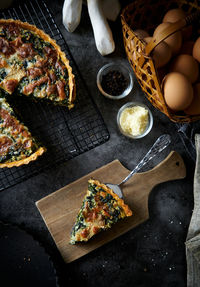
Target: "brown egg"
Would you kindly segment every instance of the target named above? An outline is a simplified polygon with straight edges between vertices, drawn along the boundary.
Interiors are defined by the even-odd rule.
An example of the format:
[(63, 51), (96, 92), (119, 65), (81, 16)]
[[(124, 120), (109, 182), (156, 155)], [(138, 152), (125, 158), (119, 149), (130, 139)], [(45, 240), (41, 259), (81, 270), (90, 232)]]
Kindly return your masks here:
[[(168, 63), (171, 58), (172, 54), (171, 50), (167, 43), (165, 43), (164, 41), (155, 47), (152, 53), (153, 58), (155, 63), (155, 66), (158, 68), (162, 67)], [(154, 38), (152, 37), (148, 37), (144, 38), (145, 42), (148, 43)]]
[(200, 64), (200, 36), (195, 42), (193, 48), (193, 56)]
[(194, 85), (193, 92), (194, 90), (194, 95), (193, 100), (189, 107), (185, 110), (184, 111), (186, 114), (191, 115), (199, 115), (200, 113), (200, 83), (196, 83), (198, 84)]
[(185, 54), (192, 55), (193, 51), (194, 41), (188, 41), (184, 42), (179, 52), (181, 54)]
[(185, 17), (185, 13), (182, 9), (176, 8), (174, 9), (172, 9), (168, 11), (167, 12), (164, 17), (163, 20), (163, 22), (168, 22), (173, 23)]
[[(181, 19), (185, 18), (186, 14), (185, 13), (182, 9), (176, 8), (168, 11), (165, 15), (163, 19), (163, 22), (166, 22), (173, 23)], [(192, 26), (190, 25), (182, 30), (182, 35), (184, 40), (189, 40), (192, 34)]]
[(199, 66), (197, 61), (190, 55), (183, 54), (176, 57), (171, 64), (170, 68), (170, 72), (178, 72), (184, 74), (191, 82), (192, 83), (196, 82), (197, 79), (199, 74)]
[(170, 109), (174, 111), (178, 111), (185, 110), (191, 103), (193, 99), (193, 89), (192, 85), (188, 79), (183, 74), (175, 72), (174, 72), (167, 74), (163, 81), (163, 86), (164, 96), (166, 103)]
[[(176, 32), (164, 40), (169, 46), (171, 48), (172, 54), (177, 54), (179, 51), (181, 47), (182, 43), (182, 35), (180, 31)], [(160, 23), (162, 24), (158, 25), (154, 32), (153, 37), (157, 38), (159, 34), (169, 26), (170, 26), (170, 23), (168, 22), (164, 22), (166, 23)]]
[(133, 31), (135, 34), (135, 36), (136, 34), (139, 39), (144, 39), (145, 37), (149, 37), (149, 35), (147, 31), (141, 29), (137, 29)]

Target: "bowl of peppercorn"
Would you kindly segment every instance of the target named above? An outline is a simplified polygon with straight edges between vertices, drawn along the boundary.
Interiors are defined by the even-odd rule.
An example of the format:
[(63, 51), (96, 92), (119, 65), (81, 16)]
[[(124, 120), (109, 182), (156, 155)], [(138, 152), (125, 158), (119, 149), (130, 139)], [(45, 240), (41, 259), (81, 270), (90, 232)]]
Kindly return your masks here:
[(104, 65), (99, 71), (97, 75), (97, 85), (101, 93), (105, 96), (111, 99), (118, 100), (116, 99), (121, 99), (127, 96), (131, 91), (133, 87), (133, 81), (131, 72), (127, 66), (121, 63), (120, 64), (116, 63), (111, 63)]

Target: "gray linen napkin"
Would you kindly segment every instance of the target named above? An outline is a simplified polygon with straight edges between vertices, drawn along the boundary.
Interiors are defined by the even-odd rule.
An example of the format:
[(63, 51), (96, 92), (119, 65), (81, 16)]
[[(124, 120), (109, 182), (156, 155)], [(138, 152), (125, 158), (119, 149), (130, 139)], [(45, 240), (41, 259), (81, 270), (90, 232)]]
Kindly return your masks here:
[(196, 154), (196, 164), (194, 178), (194, 207), (188, 231), (186, 242), (186, 246), (187, 268), (187, 287), (200, 287), (200, 134), (196, 134), (195, 136)]

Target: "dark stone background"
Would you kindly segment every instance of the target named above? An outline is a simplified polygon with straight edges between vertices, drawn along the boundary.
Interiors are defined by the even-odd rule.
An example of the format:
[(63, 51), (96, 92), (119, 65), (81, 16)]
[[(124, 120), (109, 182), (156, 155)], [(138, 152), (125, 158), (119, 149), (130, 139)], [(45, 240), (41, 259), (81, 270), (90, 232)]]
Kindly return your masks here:
[[(62, 9), (63, 1), (59, 0), (55, 1), (49, 0), (49, 6), (77, 64), (93, 98), (97, 105), (109, 130), (110, 138), (106, 143), (50, 170), (44, 172), (0, 193), (0, 220), (19, 226), (27, 231), (44, 246), (54, 265), (58, 280), (58, 286), (75, 286), (79, 284), (83, 286), (111, 286), (116, 287), (127, 286), (144, 287), (148, 286), (157, 287), (186, 287), (186, 275), (185, 240), (193, 206), (193, 185), (194, 163), (188, 155), (177, 131), (177, 126), (148, 102), (136, 81), (134, 89), (127, 98), (117, 101), (113, 101), (103, 97), (99, 92), (96, 85), (96, 75), (100, 67), (104, 64), (114, 60), (127, 62), (123, 46), (120, 19), (114, 23), (110, 23), (116, 44), (116, 51), (111, 55), (102, 57), (96, 49), (91, 25), (86, 6), (83, 7), (81, 22), (76, 31), (71, 34), (67, 32), (62, 24)], [(69, 264), (65, 264), (58, 251), (35, 205), (36, 201), (90, 172), (118, 158), (125, 167), (132, 169), (149, 149), (158, 136), (164, 133), (169, 133), (172, 137), (172, 144), (158, 157), (153, 159), (147, 168), (151, 168), (165, 158), (172, 149), (180, 153), (186, 163), (187, 175), (185, 179), (161, 184), (152, 190), (149, 200), (149, 208), (150, 216), (149, 220), (139, 226), (100, 248), (81, 258)], [(117, 111), (123, 104), (132, 100), (137, 100), (147, 104), (153, 113), (154, 125), (150, 134), (144, 138), (136, 141), (123, 137), (118, 130), (116, 122)], [(49, 271), (43, 270), (41, 276), (44, 281), (49, 275)], [(42, 260), (38, 252), (38, 261)], [(47, 282), (40, 286), (49, 286)], [(128, 1), (121, 1), (124, 6)], [(30, 280), (29, 286), (34, 286)]]

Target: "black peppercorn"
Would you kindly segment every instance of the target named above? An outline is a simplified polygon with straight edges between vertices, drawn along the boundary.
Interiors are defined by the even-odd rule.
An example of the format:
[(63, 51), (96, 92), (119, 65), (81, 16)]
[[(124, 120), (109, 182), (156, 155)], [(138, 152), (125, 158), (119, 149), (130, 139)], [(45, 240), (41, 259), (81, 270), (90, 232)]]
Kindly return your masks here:
[(116, 70), (111, 70), (106, 74), (102, 76), (102, 79), (101, 84), (104, 91), (108, 94), (115, 96), (117, 96), (123, 93), (123, 91), (127, 88), (128, 84), (128, 82), (127, 80), (121, 72)]

